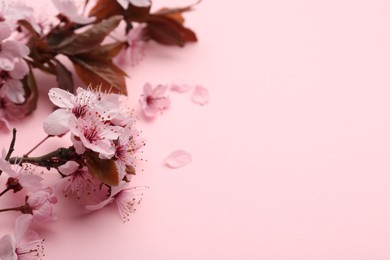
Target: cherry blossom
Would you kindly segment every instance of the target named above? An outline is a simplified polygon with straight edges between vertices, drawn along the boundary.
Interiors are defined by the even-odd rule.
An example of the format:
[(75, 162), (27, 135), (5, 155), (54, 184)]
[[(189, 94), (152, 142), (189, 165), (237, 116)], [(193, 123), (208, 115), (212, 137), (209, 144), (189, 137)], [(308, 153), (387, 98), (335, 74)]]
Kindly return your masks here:
[(70, 130), (72, 134), (72, 141), (76, 149), (76, 153), (83, 154), (87, 148), (98, 153), (101, 158), (108, 159), (114, 156), (115, 152), (115, 149), (113, 141), (117, 139), (120, 131), (120, 127), (107, 125), (101, 118), (98, 113), (90, 112), (86, 114), (84, 118), (77, 118), (72, 117), (69, 123)]
[(129, 171), (134, 168), (135, 164), (135, 156), (139, 149), (145, 145), (145, 143), (143, 139), (139, 137), (139, 133), (136, 129), (129, 127), (125, 127), (122, 133), (119, 135), (115, 149), (115, 156), (116, 160), (115, 163), (119, 173), (119, 178), (121, 181), (126, 174), (129, 180), (131, 177)]
[(16, 192), (25, 187), (28, 191), (36, 191), (42, 188), (41, 180), (44, 180), (40, 176), (34, 175), (28, 166), (15, 165), (13, 166), (7, 161), (5, 159), (5, 151), (4, 149), (0, 158), (0, 170), (7, 174), (8, 174), (9, 178), (7, 182), (7, 188), (12, 189)]
[(63, 187), (63, 192), (66, 196), (70, 193), (75, 194), (79, 200), (81, 194), (89, 194), (97, 188), (98, 184), (96, 180), (88, 173), (87, 167), (81, 167), (76, 161), (70, 161), (59, 167), (59, 171), (66, 176), (58, 181), (56, 184), (56, 187)]
[(22, 104), (25, 100), (25, 94), (22, 83), (20, 80), (26, 75), (28, 71), (28, 67), (24, 61), (18, 61), (14, 63), (14, 67), (12, 71), (0, 70), (0, 95), (5, 96), (12, 102), (16, 104)]
[(54, 213), (53, 204), (57, 203), (57, 200), (53, 193), (51, 189), (45, 190), (40, 190), (33, 193), (29, 196), (27, 196), (26, 205), (23, 213), (28, 214), (32, 214), (35, 221), (40, 222), (45, 222), (52, 221), (56, 219), (56, 217)]
[(184, 166), (192, 161), (192, 157), (191, 154), (183, 150), (177, 150), (173, 152), (164, 160), (164, 162), (168, 167), (173, 168), (179, 168)]
[(85, 209), (93, 211), (101, 209), (107, 205), (111, 203), (115, 203), (124, 222), (129, 220), (130, 213), (134, 213), (136, 210), (136, 206), (140, 204), (142, 200), (143, 193), (140, 193), (140, 191), (147, 187), (127, 187), (127, 182), (122, 182), (117, 186), (111, 186), (111, 193), (110, 197), (106, 199), (95, 205), (87, 205)]
[(193, 86), (193, 84), (188, 83), (184, 81), (176, 81), (171, 84), (170, 90), (173, 91), (181, 93), (188, 92)]
[(165, 93), (167, 91), (168, 87), (167, 85), (158, 85), (153, 89), (152, 85), (150, 83), (146, 83), (144, 86), (143, 93), (139, 101), (140, 102), (143, 113), (147, 118), (151, 118), (155, 117), (157, 113), (162, 111), (166, 109), (170, 106), (170, 101), (169, 97), (166, 96)]
[(81, 15), (78, 14), (78, 9), (73, 1), (69, 0), (51, 0), (54, 5), (60, 13), (66, 17), (69, 21), (79, 24), (87, 24), (93, 22), (95, 19), (95, 17), (85, 17)]
[(70, 118), (82, 119), (93, 110), (93, 113), (98, 113), (101, 120), (106, 120), (114, 118), (119, 113), (118, 108), (118, 99), (117, 95), (111, 94), (104, 94), (97, 92), (83, 89), (79, 87), (76, 91), (76, 95), (64, 90), (57, 88), (53, 88), (49, 90), (49, 98), (53, 104), (60, 108), (50, 114), (43, 123), (43, 130), (49, 135), (61, 135), (65, 133), (69, 130)]
[(44, 249), (42, 245), (44, 241), (43, 239), (37, 239), (36, 236), (28, 236), (28, 230), (33, 218), (31, 215), (25, 214), (20, 216), (16, 219), (15, 226), (15, 236), (7, 235), (3, 236), (0, 240), (0, 259), (6, 260), (31, 259), (39, 259), (44, 256)]
[(27, 46), (20, 42), (13, 40), (9, 40), (3, 41), (11, 35), (11, 29), (8, 25), (4, 23), (0, 23), (0, 69), (8, 71), (12, 71), (15, 66), (15, 62), (16, 62), (25, 57), (29, 54), (29, 50)]
[(143, 40), (144, 34), (144, 30), (146, 26), (146, 24), (140, 24), (137, 26), (130, 30), (126, 36), (126, 45), (124, 49), (118, 54), (117, 58), (117, 62), (122, 65), (125, 65), (129, 63), (130, 65), (134, 66), (138, 64), (142, 59), (144, 55), (145, 43), (144, 38)]
[(125, 9), (127, 9), (130, 3), (135, 6), (138, 7), (149, 7), (151, 5), (151, 1), (149, 0), (117, 0), (118, 3)]

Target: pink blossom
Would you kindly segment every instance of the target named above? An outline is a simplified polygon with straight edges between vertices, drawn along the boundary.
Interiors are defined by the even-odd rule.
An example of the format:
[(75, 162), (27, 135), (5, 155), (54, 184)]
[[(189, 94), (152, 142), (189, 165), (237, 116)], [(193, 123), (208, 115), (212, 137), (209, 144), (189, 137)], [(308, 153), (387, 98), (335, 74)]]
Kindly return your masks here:
[(0, 12), (0, 16), (4, 21), (11, 29), (15, 29), (17, 26), (17, 21), (22, 19), (28, 21), (32, 26), (37, 33), (40, 29), (36, 21), (34, 16), (34, 12), (33, 8), (30, 7), (21, 2), (13, 2), (11, 3), (3, 3), (3, 5)]
[(92, 111), (99, 114), (101, 120), (107, 120), (110, 118), (114, 118), (119, 113), (118, 108), (119, 106), (116, 95), (112, 94), (104, 94), (80, 88), (77, 88), (76, 95), (64, 90), (57, 88), (53, 88), (49, 90), (49, 98), (53, 104), (60, 108), (56, 110), (47, 117), (43, 124), (44, 131), (49, 135), (61, 135), (67, 132), (69, 129), (70, 118), (73, 117), (77, 119), (82, 118), (88, 113)]
[(209, 91), (205, 88), (201, 86), (197, 85), (199, 86), (196, 86), (192, 94), (191, 98), (193, 102), (200, 105), (204, 105), (209, 102)]
[(11, 29), (8, 25), (4, 23), (0, 23), (0, 69), (8, 71), (12, 71), (14, 68), (16, 62), (25, 57), (29, 54), (29, 50), (27, 46), (22, 43), (17, 41), (11, 40), (3, 41), (11, 35)]
[(69, 21), (79, 24), (87, 24), (93, 22), (95, 19), (95, 17), (85, 17), (81, 15), (78, 14), (78, 9), (73, 1), (69, 0), (52, 0), (52, 2), (58, 11), (63, 15), (69, 19)]
[(144, 34), (144, 30), (146, 26), (146, 24), (140, 24), (136, 27), (135, 27), (129, 31), (126, 37), (126, 45), (124, 49), (118, 54), (117, 59), (118, 63), (122, 65), (126, 65), (128, 63), (133, 66), (137, 65), (142, 59), (144, 55), (145, 43), (144, 38), (143, 40)]
[(173, 152), (164, 160), (164, 161), (167, 166), (171, 168), (179, 168), (184, 166), (192, 161), (192, 157), (191, 154), (183, 150), (177, 150)]
[(144, 92), (139, 101), (141, 105), (141, 108), (144, 114), (147, 118), (151, 118), (155, 117), (157, 113), (164, 110), (168, 108), (170, 104), (170, 99), (165, 94), (166, 91), (168, 87), (167, 85), (158, 85), (153, 89), (152, 85), (150, 83), (146, 83), (144, 86)]
[(15, 165), (13, 166), (7, 161), (5, 159), (5, 150), (3, 150), (2, 157), (0, 157), (0, 168), (4, 173), (8, 174), (9, 178), (7, 182), (7, 187), (14, 190), (15, 193), (25, 187), (28, 191), (36, 191), (42, 188), (41, 180), (43, 180), (40, 176), (34, 175), (28, 166)]
[(28, 229), (30, 225), (33, 218), (31, 215), (24, 215), (19, 216), (16, 220), (15, 225), (15, 236), (7, 235), (3, 236), (0, 240), (0, 258), (4, 260), (11, 260), (26, 259), (24, 260), (33, 259), (39, 259), (44, 255), (42, 243), (43, 245), (44, 240), (40, 239), (32, 238), (28, 236)]
[(70, 130), (72, 134), (72, 141), (77, 153), (83, 154), (87, 148), (98, 153), (102, 159), (108, 159), (115, 155), (115, 149), (113, 141), (117, 139), (120, 131), (120, 127), (107, 125), (101, 119), (99, 113), (88, 112), (83, 118), (79, 118), (71, 117), (69, 124)]
[(14, 67), (12, 71), (0, 70), (0, 92), (1, 96), (5, 96), (12, 102), (16, 104), (22, 104), (25, 100), (25, 94), (23, 86), (20, 80), (26, 75), (28, 71), (28, 67), (25, 61), (21, 60), (14, 63)]
[(77, 162), (73, 161), (69, 161), (63, 165), (59, 167), (59, 171), (66, 176), (58, 181), (56, 184), (56, 187), (60, 187), (64, 186), (63, 191), (66, 197), (70, 193), (76, 194), (79, 199), (81, 194), (89, 194), (93, 191), (98, 187), (98, 183), (88, 172), (87, 166), (81, 167)]
[(136, 206), (139, 205), (142, 200), (143, 193), (139, 192), (146, 187), (126, 187), (128, 182), (122, 182), (117, 186), (111, 186), (111, 193), (110, 197), (106, 199), (95, 205), (87, 205), (85, 209), (92, 210), (92, 211), (101, 209), (107, 205), (111, 203), (116, 202), (115, 203), (124, 222), (129, 220), (130, 213), (134, 213), (136, 210)]
[(129, 180), (132, 177), (127, 174), (126, 168), (130, 167), (134, 167), (135, 165), (136, 154), (140, 148), (144, 146), (145, 144), (144, 140), (139, 137), (139, 132), (135, 128), (129, 127), (125, 127), (123, 132), (119, 135), (115, 149), (115, 163), (119, 173), (119, 178), (121, 181), (126, 174)]
[(56, 219), (56, 217), (54, 213), (53, 204), (57, 203), (57, 199), (53, 194), (51, 190), (40, 190), (33, 193), (27, 197), (26, 204), (26, 209), (25, 213), (32, 214), (34, 219), (38, 222), (45, 222), (52, 221)]
[(118, 3), (125, 9), (127, 9), (130, 3), (134, 6), (139, 7), (149, 7), (151, 5), (151, 1), (149, 0), (117, 0)]

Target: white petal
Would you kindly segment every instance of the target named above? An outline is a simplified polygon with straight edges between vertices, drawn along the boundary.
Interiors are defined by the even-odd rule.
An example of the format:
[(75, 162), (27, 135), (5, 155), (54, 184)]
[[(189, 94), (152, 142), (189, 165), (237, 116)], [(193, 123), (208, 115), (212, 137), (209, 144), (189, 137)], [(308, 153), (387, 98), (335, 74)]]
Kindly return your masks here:
[(183, 150), (177, 150), (173, 152), (164, 160), (164, 162), (168, 167), (173, 168), (179, 168), (184, 166), (192, 161), (192, 155), (187, 152)]
[(10, 36), (12, 32), (11, 28), (5, 23), (0, 23), (0, 41), (2, 41)]
[(0, 259), (5, 260), (17, 260), (16, 249), (16, 243), (14, 238), (9, 235), (4, 235), (0, 240)]
[(196, 86), (193, 93), (192, 94), (191, 98), (194, 103), (201, 105), (203, 105), (209, 102), (209, 93), (207, 89), (201, 86)]
[(4, 87), (6, 87), (6, 95), (10, 101), (11, 101), (16, 104), (22, 104), (25, 100), (24, 94), (25, 96), (25, 94), (23, 86), (20, 80), (9, 79), (4, 83)]
[(61, 173), (66, 175), (70, 175), (74, 173), (79, 168), (79, 164), (77, 162), (73, 161), (69, 161), (62, 165), (58, 168)]
[(19, 243), (26, 232), (32, 221), (33, 217), (31, 214), (23, 214), (16, 219), (15, 226), (15, 234), (16, 242)]
[(117, 0), (117, 1), (122, 7), (123, 8), (126, 10), (128, 8), (129, 4), (129, 0)]
[(50, 89), (48, 94), (49, 96), (49, 98), (53, 104), (59, 107), (64, 108), (68, 108), (70, 109), (74, 107), (74, 95), (67, 91), (63, 90), (59, 88), (53, 88), (51, 89)]
[(12, 40), (8, 40), (10, 41), (3, 42), (2, 45), (2, 50), (3, 52), (7, 52), (14, 56), (14, 57), (21, 58), (26, 57), (29, 53), (30, 51), (28, 47), (24, 44), (20, 42)]
[(68, 111), (64, 109), (57, 109), (49, 115), (46, 119), (43, 124), (43, 128), (46, 134), (56, 136), (64, 134), (69, 130), (69, 118), (70, 118), (72, 114)]
[(89, 210), (93, 211), (101, 209), (113, 201), (114, 201), (114, 198), (111, 197), (95, 205), (86, 205), (86, 209)]

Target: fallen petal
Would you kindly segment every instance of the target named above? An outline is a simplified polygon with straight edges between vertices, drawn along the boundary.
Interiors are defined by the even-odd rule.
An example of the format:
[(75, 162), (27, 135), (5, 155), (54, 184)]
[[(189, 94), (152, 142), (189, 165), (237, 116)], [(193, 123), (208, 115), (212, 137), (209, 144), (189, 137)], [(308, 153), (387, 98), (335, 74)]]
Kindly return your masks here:
[(192, 87), (194, 85), (185, 82), (183, 81), (179, 81), (177, 82), (173, 82), (171, 85), (170, 90), (173, 91), (177, 92), (182, 93), (188, 92)]
[(177, 150), (173, 152), (164, 160), (164, 162), (168, 167), (173, 168), (179, 168), (184, 166), (192, 161), (192, 156), (188, 152), (181, 150)]
[(209, 102), (209, 93), (207, 89), (203, 87), (198, 85), (199, 86), (196, 86), (193, 93), (192, 94), (191, 98), (193, 102), (200, 105), (204, 105)]

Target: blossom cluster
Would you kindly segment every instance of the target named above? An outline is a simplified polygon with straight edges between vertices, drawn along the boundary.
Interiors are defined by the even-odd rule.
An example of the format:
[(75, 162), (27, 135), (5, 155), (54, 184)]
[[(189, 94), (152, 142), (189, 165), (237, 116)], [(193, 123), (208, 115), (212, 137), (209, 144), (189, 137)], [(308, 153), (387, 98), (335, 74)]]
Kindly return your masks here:
[[(10, 260), (25, 259), (40, 259), (45, 256), (43, 245), (44, 241), (33, 229), (40, 227), (36, 224), (56, 221), (58, 217), (56, 211), (59, 196), (70, 197), (78, 200), (81, 210), (95, 211), (114, 203), (123, 221), (127, 221), (142, 199), (143, 191), (147, 187), (130, 185), (132, 177), (138, 172), (137, 165), (145, 142), (137, 128), (135, 112), (128, 105), (125, 67), (138, 65), (143, 58), (148, 41), (153, 41), (165, 45), (183, 46), (188, 43), (197, 41), (196, 33), (184, 26), (183, 13), (191, 10), (194, 5), (178, 8), (164, 8), (152, 12), (151, 0), (77, 0), (50, 0), (59, 13), (52, 17), (38, 19), (32, 8), (20, 2), (8, 3), (0, 2), (0, 133), (11, 132), (10, 120), (18, 120), (34, 112), (38, 104), (41, 83), (35, 77), (37, 70), (56, 78), (57, 86), (48, 90), (48, 97), (56, 108), (43, 122), (43, 130), (48, 136), (31, 150), (21, 157), (13, 156), (17, 129), (13, 129), (12, 139), (8, 150), (3, 149), (0, 156), (0, 177), (5, 177), (5, 187), (0, 193), (0, 199), (3, 195), (12, 196), (13, 207), (1, 208), (0, 212), (17, 211), (14, 234), (0, 235), (0, 259)], [(144, 118), (150, 119), (170, 107), (171, 101), (167, 94), (169, 90), (184, 93), (193, 87), (187, 84), (158, 85), (153, 87), (150, 83), (146, 83), (139, 101)], [(30, 153), (47, 139), (56, 137), (67, 138), (68, 147), (60, 147), (42, 156), (31, 157)], [(191, 154), (178, 149), (163, 162), (170, 168), (180, 168), (191, 161)], [(194, 102), (202, 105), (208, 102), (208, 91), (196, 85), (191, 97)], [(56, 183), (47, 184), (44, 179), (44, 173), (59, 173)], [(75, 88), (73, 79), (75, 75), (89, 88)], [(37, 168), (46, 170), (37, 173)], [(64, 62), (64, 58), (71, 62)]]

